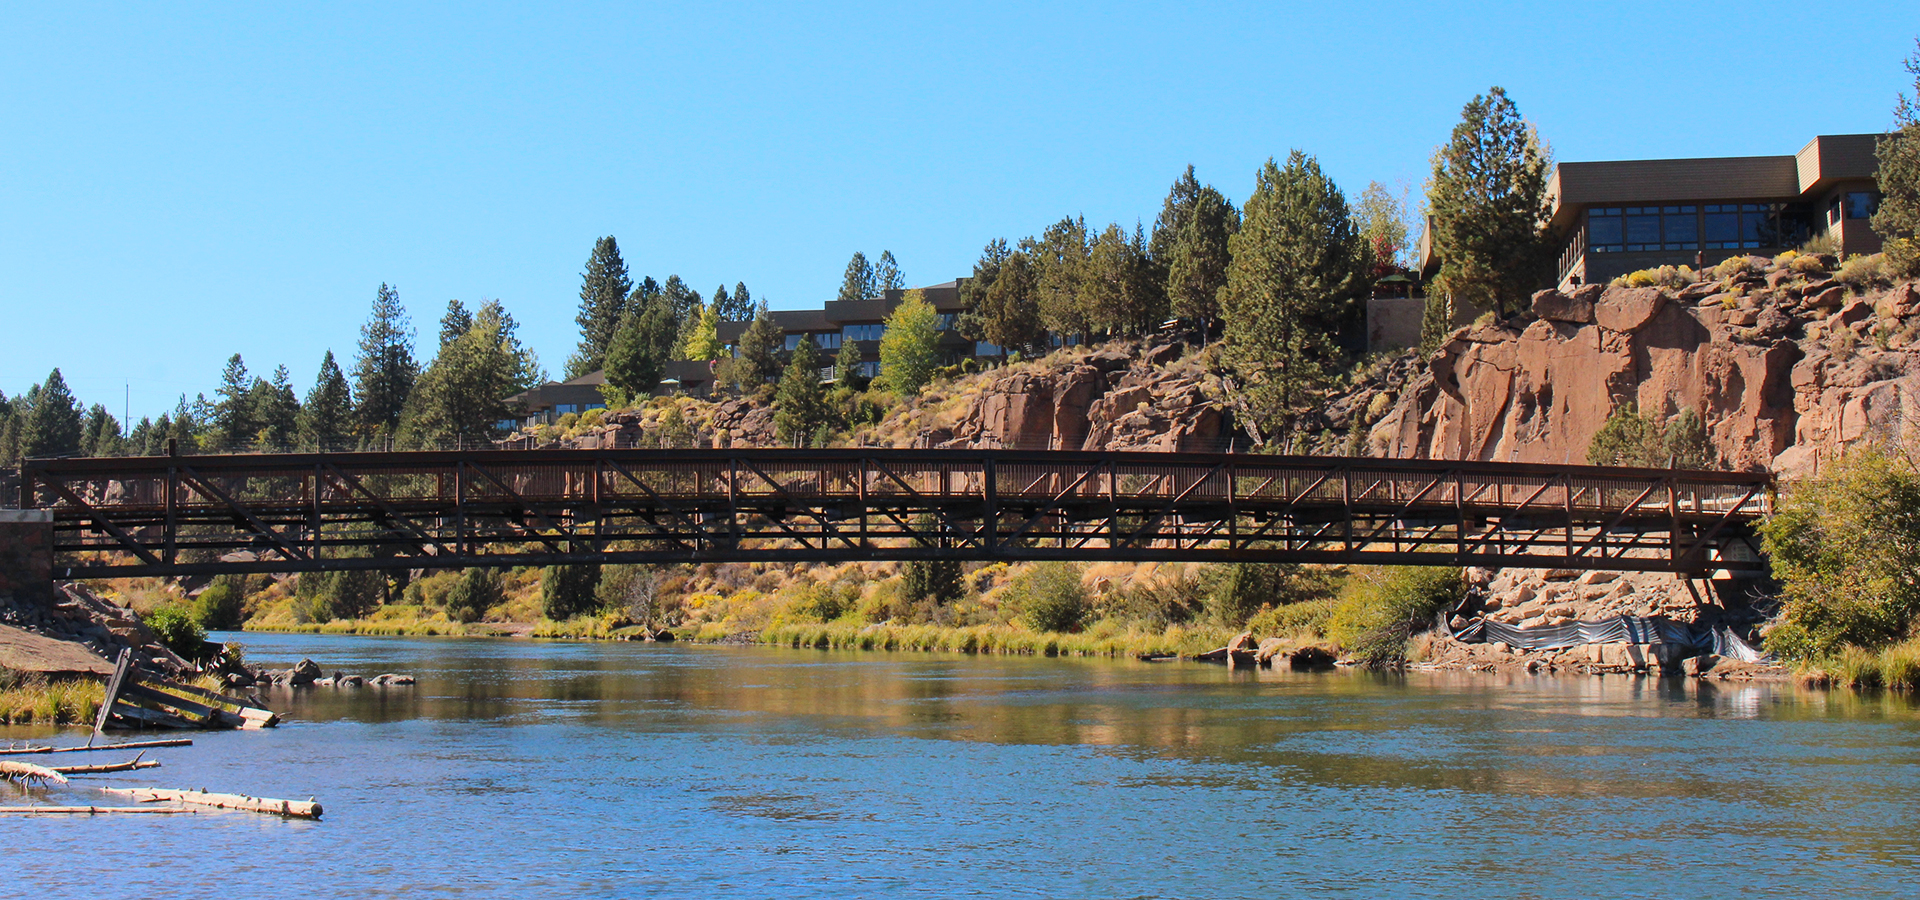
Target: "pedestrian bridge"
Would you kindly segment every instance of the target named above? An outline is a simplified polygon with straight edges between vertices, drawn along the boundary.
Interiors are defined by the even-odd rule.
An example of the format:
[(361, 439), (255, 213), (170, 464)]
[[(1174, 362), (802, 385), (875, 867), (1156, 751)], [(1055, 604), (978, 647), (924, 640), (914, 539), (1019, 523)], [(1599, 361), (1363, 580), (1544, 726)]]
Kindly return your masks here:
[(598, 563), (771, 561), (828, 562), (893, 559), (1263, 562), (1513, 566), (1696, 573), (1761, 569), (1752, 526), (1769, 511), (1771, 478), (1755, 473), (1422, 460), (1216, 454), (850, 448), (822, 450), (743, 449), (503, 450), (40, 459), (20, 467), (19, 506), (51, 510), (55, 575), (60, 578)]

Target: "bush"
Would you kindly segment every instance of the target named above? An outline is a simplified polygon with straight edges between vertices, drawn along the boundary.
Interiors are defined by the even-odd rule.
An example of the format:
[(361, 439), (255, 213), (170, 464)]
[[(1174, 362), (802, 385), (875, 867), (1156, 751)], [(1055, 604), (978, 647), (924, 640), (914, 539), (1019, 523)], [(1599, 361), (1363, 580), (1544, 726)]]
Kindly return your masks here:
[(1264, 608), (1291, 605), (1310, 600), (1329, 598), (1334, 590), (1331, 576), (1325, 569), (1286, 564), (1233, 563), (1214, 569), (1208, 585), (1207, 607), (1216, 625), (1232, 629), (1239, 629)]
[(1857, 254), (1844, 262), (1835, 274), (1835, 280), (1859, 291), (1865, 291), (1888, 286), (1892, 284), (1892, 274), (1883, 254), (1864, 256)]
[(546, 568), (541, 580), (542, 616), (548, 619), (562, 621), (595, 611), (600, 607), (595, 594), (600, 578), (600, 567), (591, 565), (554, 565)]
[(1810, 253), (1797, 256), (1790, 261), (1789, 267), (1792, 272), (1803, 274), (1810, 274), (1823, 273), (1827, 270), (1825, 262), (1819, 254)]
[(1636, 288), (1647, 287), (1665, 287), (1677, 289), (1687, 286), (1697, 280), (1697, 275), (1690, 268), (1665, 265), (1654, 269), (1638, 270), (1612, 280), (1611, 285)]
[(503, 579), (497, 571), (481, 568), (471, 568), (463, 571), (459, 577), (445, 593), (446, 615), (453, 621), (463, 624), (476, 622), (483, 618), (487, 611), (505, 600)]
[(1044, 632), (1074, 632), (1082, 626), (1088, 611), (1088, 596), (1081, 579), (1081, 569), (1076, 565), (1064, 562), (1041, 562), (1023, 573), (1009, 588), (1011, 604), (1032, 629)]
[(204, 656), (205, 632), (188, 609), (170, 604), (156, 609), (146, 617), (145, 624), (169, 650), (189, 661), (197, 661)]
[(1849, 645), (1873, 651), (1907, 637), (1920, 611), (1920, 584), (1911, 576), (1920, 569), (1920, 475), (1912, 461), (1876, 446), (1849, 453), (1817, 476), (1788, 486), (1773, 515), (1759, 527), (1775, 578), (1781, 584), (1783, 604), (1779, 621), (1766, 632), (1767, 649), (1782, 657), (1811, 663), (1833, 658)]
[(237, 630), (243, 627), (244, 596), (242, 590), (229, 579), (223, 577), (217, 579), (197, 597), (192, 607), (192, 616), (198, 626), (205, 630)]
[(910, 601), (930, 600), (936, 603), (949, 603), (965, 595), (961, 580), (961, 566), (957, 560), (948, 559), (910, 561), (905, 564), (902, 587), (904, 598)]
[(1725, 259), (1711, 270), (1714, 276), (1720, 280), (1728, 280), (1744, 275), (1756, 273), (1765, 262), (1764, 258), (1739, 255)]
[(1279, 605), (1263, 610), (1248, 622), (1247, 628), (1257, 636), (1281, 636), (1304, 631), (1324, 636), (1336, 603), (1336, 598), (1330, 596)]
[(1341, 644), (1361, 664), (1369, 668), (1393, 668), (1404, 664), (1409, 638), (1430, 628), (1438, 614), (1460, 602), (1466, 589), (1459, 569), (1447, 567), (1395, 567), (1382, 570), (1375, 576), (1362, 575), (1349, 581), (1348, 588), (1335, 606), (1327, 624), (1328, 635)]
[(1640, 414), (1634, 404), (1629, 402), (1615, 409), (1590, 442), (1587, 461), (1594, 465), (1615, 465), (1663, 468), (1671, 465), (1677, 468), (1700, 469), (1712, 466), (1716, 456), (1700, 415), (1691, 409), (1684, 409), (1664, 426), (1650, 416)]

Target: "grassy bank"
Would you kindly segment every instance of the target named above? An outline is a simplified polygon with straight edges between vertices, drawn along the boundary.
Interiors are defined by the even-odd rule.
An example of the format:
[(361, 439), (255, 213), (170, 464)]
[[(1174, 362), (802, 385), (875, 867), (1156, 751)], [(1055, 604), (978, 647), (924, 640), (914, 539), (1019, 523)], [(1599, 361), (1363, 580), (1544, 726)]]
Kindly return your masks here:
[(52, 680), (7, 669), (0, 669), (0, 724), (92, 724), (104, 699), (104, 685), (93, 679), (72, 679)]
[(836, 622), (775, 625), (756, 636), (759, 643), (798, 648), (917, 651), (1030, 655), (1124, 656), (1172, 654), (1193, 655), (1222, 647), (1233, 635), (1230, 630), (1201, 626), (1171, 626), (1161, 631), (1113, 622), (1102, 622), (1084, 631), (1073, 633), (1036, 631), (1019, 625), (986, 625), (958, 627), (923, 624), (869, 624)]

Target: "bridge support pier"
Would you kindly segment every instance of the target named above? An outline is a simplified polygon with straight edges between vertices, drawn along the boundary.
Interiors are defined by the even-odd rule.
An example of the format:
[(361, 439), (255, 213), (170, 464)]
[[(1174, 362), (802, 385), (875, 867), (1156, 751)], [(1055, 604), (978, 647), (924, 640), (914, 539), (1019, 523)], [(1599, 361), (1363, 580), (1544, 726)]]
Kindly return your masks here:
[(0, 611), (11, 609), (40, 609), (50, 607), (54, 600), (53, 561), (53, 518), (51, 510), (30, 509), (26, 510), (0, 510)]

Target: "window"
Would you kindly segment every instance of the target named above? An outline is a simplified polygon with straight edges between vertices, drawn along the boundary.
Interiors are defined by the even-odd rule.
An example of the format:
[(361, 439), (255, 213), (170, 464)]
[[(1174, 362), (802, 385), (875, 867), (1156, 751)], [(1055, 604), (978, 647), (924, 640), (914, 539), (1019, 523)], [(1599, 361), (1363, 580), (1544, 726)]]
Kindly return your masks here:
[(937, 315), (936, 326), (936, 330), (941, 332), (953, 330), (957, 314), (953, 313), (942, 313)]
[(1594, 252), (1618, 252), (1624, 249), (1625, 238), (1623, 222), (1619, 208), (1589, 210), (1589, 247)]
[(1845, 195), (1845, 210), (1846, 218), (1853, 220), (1870, 219), (1877, 211), (1878, 199), (1874, 193), (1864, 192), (1851, 192)]
[(881, 365), (878, 361), (861, 362), (857, 370), (861, 376), (869, 379), (878, 377), (881, 372)]
[(580, 407), (576, 404), (556, 404), (553, 412), (557, 415), (562, 415), (570, 413), (577, 413)]
[(1704, 206), (1705, 249), (1752, 249), (1782, 245), (1783, 239), (1776, 204), (1743, 204), (1712, 204)]
[(886, 327), (883, 322), (876, 324), (848, 325), (843, 328), (841, 334), (844, 341), (877, 341), (881, 339)]
[(983, 357), (990, 356), (999, 356), (1003, 355), (1003, 349), (996, 345), (985, 341), (980, 341), (975, 343), (974, 355)]
[(813, 333), (811, 337), (817, 349), (836, 350), (841, 346), (842, 335), (838, 332)]

